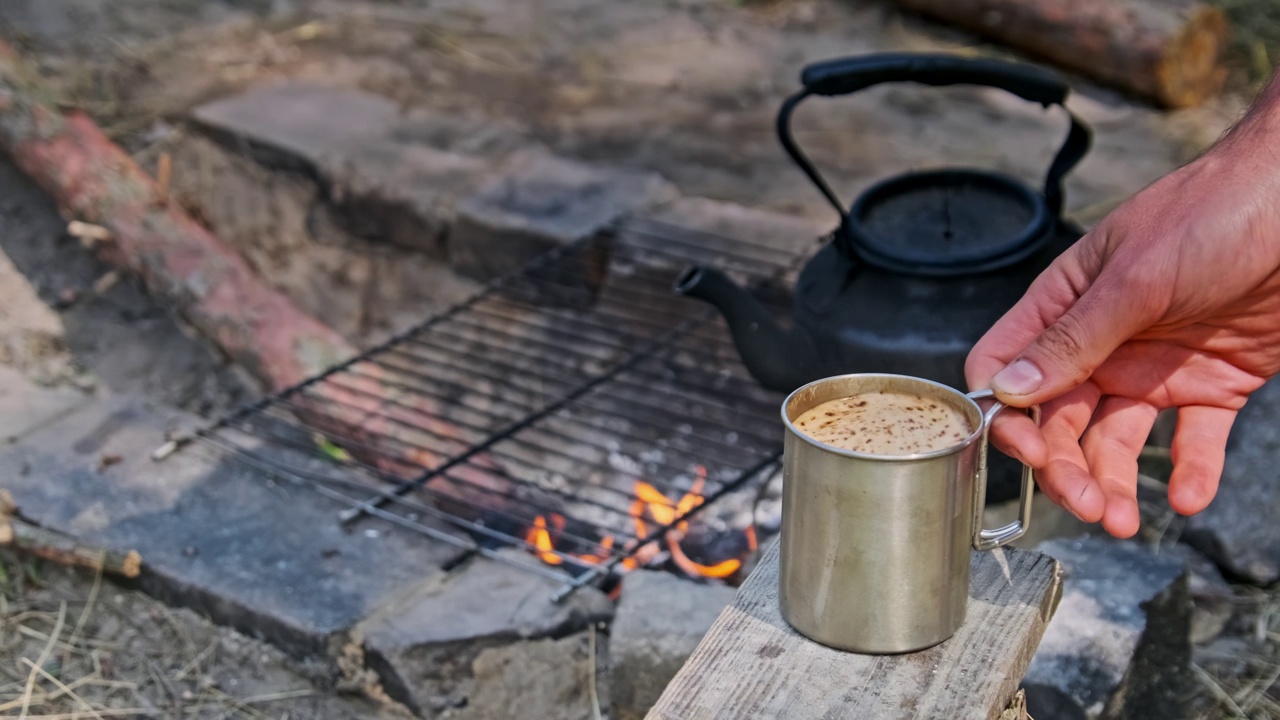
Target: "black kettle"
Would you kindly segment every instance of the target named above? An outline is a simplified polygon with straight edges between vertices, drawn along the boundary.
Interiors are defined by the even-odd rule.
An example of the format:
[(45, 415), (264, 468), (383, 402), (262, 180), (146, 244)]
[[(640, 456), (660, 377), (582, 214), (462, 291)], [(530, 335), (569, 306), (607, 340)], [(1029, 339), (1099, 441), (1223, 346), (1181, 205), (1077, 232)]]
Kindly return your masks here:
[(1088, 151), (1091, 132), (1072, 114), (1069, 134), (1048, 170), (1043, 192), (999, 172), (964, 168), (910, 172), (881, 181), (864, 192), (847, 210), (791, 136), (790, 119), (795, 108), (809, 96), (843, 96), (883, 82), (912, 82), (928, 85), (976, 84), (999, 88), (1046, 107), (1064, 104), (1070, 88), (1058, 74), (1032, 65), (946, 55), (895, 53), (837, 59), (807, 66), (800, 77), (804, 88), (784, 102), (777, 117), (777, 133), (784, 148), (839, 213), (840, 225), (803, 269), (794, 288), (794, 327), (785, 330), (756, 298), (713, 267), (692, 267), (680, 274), (676, 291), (712, 303), (723, 313), (745, 366), (762, 385), (785, 393), (820, 377), (853, 372), (892, 372), (923, 377), (963, 389), (965, 356), (985, 331), (1020, 298), (1034, 278), (1083, 232), (1061, 218), (1063, 178)]

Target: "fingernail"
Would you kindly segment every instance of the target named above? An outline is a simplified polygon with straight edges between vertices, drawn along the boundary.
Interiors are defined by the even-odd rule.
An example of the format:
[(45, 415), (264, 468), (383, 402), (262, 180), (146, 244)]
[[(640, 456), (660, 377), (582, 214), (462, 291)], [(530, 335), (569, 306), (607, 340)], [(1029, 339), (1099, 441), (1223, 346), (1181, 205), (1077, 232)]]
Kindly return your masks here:
[(1010, 395), (1026, 395), (1036, 392), (1043, 383), (1043, 375), (1039, 369), (1029, 361), (1020, 359), (1009, 365), (994, 376), (991, 383), (992, 389), (999, 393)]

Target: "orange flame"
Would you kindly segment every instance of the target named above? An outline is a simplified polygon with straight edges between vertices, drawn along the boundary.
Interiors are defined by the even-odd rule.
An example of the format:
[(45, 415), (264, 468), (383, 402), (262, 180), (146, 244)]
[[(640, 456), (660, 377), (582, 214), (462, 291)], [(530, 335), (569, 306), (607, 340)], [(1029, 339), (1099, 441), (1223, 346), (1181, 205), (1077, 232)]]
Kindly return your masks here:
[(543, 562), (553, 565), (560, 565), (564, 560), (553, 552), (554, 548), (550, 534), (548, 530), (546, 520), (543, 516), (539, 515), (535, 519), (533, 527), (527, 532), (525, 540), (535, 548), (535, 553)]
[[(706, 502), (702, 493), (706, 479), (706, 468), (697, 464), (695, 480), (678, 501), (673, 501), (652, 485), (643, 481), (636, 481), (634, 488), (636, 498), (629, 507), (628, 514), (632, 519), (636, 539), (628, 542), (625, 548), (632, 556), (622, 560), (620, 566), (625, 572), (647, 564), (661, 552), (664, 539), (673, 561), (682, 571), (693, 577), (727, 578), (742, 568), (742, 559), (730, 559), (711, 565), (700, 564), (688, 558), (680, 544), (688, 529), (688, 521), (680, 521), (670, 528), (662, 538), (651, 538), (650, 522), (660, 526), (670, 525)], [(546, 517), (539, 514), (524, 538), (537, 556), (546, 563), (556, 565), (562, 564), (566, 555), (590, 564), (598, 564), (608, 561), (616, 542), (613, 536), (605, 535), (594, 552), (583, 554), (556, 552), (551, 527), (558, 533), (564, 530), (565, 520), (562, 515), (550, 513), (550, 528)], [(754, 552), (757, 546), (754, 527), (744, 529), (749, 549)]]

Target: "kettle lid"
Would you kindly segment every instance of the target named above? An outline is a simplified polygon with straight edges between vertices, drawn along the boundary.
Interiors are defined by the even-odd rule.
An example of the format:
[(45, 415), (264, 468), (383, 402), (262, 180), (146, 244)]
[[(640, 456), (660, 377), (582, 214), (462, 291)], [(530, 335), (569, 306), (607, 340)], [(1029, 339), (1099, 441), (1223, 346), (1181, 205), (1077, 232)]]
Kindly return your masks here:
[(937, 276), (958, 275), (994, 270), (1022, 260), (1037, 250), (1052, 234), (1055, 219), (1042, 195), (1017, 178), (990, 171), (955, 168), (908, 173), (887, 179), (872, 186), (855, 201), (840, 231), (847, 249), (869, 264), (900, 272)]

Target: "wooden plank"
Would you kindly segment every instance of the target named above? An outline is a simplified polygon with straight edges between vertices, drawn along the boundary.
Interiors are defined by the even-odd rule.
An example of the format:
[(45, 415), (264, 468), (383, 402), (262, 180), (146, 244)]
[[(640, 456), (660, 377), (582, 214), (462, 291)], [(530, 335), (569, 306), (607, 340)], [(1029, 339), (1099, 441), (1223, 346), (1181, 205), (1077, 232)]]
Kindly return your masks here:
[(714, 718), (853, 718), (869, 720), (996, 718), (1008, 707), (1061, 595), (1060, 567), (1055, 560), (1033, 551), (1007, 549), (973, 554), (969, 609), (964, 627), (948, 641), (922, 652), (891, 656), (860, 655), (827, 648), (801, 636), (784, 623), (778, 607), (778, 550), (775, 544), (741, 588), (733, 604), (725, 610), (648, 715), (646, 720), (702, 720)]

